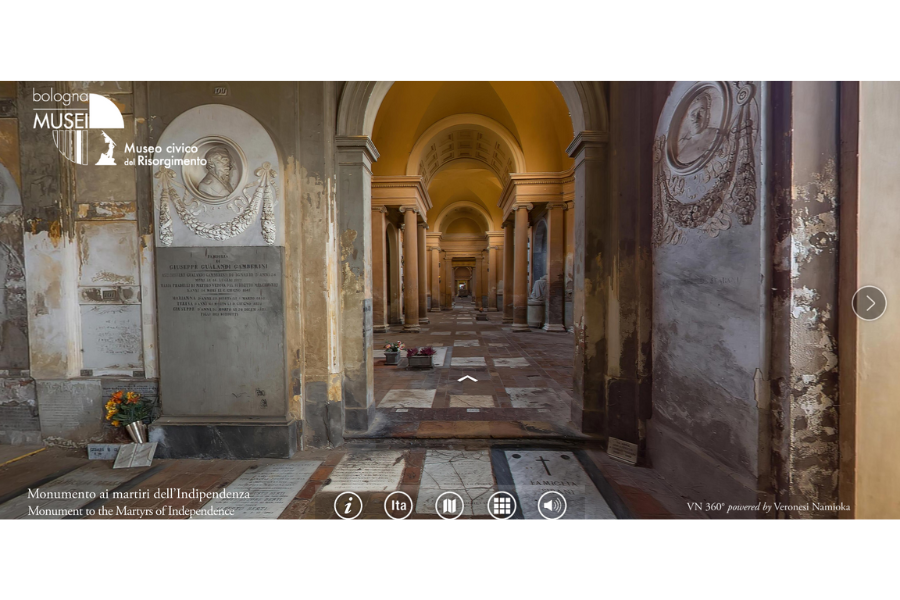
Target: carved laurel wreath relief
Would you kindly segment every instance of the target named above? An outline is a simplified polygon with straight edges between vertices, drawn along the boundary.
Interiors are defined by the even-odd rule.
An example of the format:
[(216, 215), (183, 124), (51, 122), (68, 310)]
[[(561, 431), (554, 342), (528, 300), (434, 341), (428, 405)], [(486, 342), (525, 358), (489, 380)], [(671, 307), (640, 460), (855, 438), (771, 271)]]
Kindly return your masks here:
[(654, 203), (653, 222), (653, 244), (658, 247), (667, 244), (678, 244), (684, 241), (687, 230), (696, 229), (713, 238), (731, 227), (736, 218), (744, 226), (752, 223), (757, 205), (756, 146), (758, 142), (758, 105), (755, 86), (747, 82), (698, 82), (689, 89), (680, 100), (663, 135), (656, 138), (653, 150)]
[[(182, 168), (182, 184), (178, 180), (176, 172), (162, 165), (154, 176), (159, 182), (159, 240), (161, 245), (170, 246), (174, 241), (170, 203), (186, 227), (198, 236), (222, 242), (241, 234), (253, 224), (261, 210), (261, 231), (264, 241), (269, 245), (275, 245), (276, 231), (274, 205), (277, 192), (275, 182), (276, 172), (267, 161), (254, 171), (255, 180), (246, 183), (246, 161), (240, 149), (234, 142), (223, 137), (209, 136), (195, 142), (196, 153), (187, 154), (184, 158), (204, 157), (208, 163), (204, 166), (186, 165)], [(230, 213), (237, 213), (232, 217), (224, 220)], [(183, 190), (183, 195), (179, 195), (178, 189)]]

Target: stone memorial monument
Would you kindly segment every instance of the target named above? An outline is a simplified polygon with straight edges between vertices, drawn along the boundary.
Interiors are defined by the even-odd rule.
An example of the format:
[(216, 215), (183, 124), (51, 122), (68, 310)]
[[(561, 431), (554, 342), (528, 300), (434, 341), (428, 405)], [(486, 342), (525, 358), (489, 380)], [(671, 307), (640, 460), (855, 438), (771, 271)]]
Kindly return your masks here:
[(153, 157), (163, 164), (154, 165), (157, 291), (159, 326), (161, 418), (151, 426), (150, 440), (159, 443), (157, 457), (238, 458), (289, 457), (299, 448), (299, 422), (290, 418), (286, 388), (283, 264), (284, 260), (283, 191), (278, 184), (281, 165), (275, 145), (264, 127), (247, 113), (226, 105), (203, 105), (184, 112), (167, 127), (156, 146), (164, 152)]
[(535, 282), (530, 296), (527, 303), (528, 307), (527, 318), (529, 327), (534, 328), (540, 328), (543, 326), (547, 293), (547, 276), (545, 275)]

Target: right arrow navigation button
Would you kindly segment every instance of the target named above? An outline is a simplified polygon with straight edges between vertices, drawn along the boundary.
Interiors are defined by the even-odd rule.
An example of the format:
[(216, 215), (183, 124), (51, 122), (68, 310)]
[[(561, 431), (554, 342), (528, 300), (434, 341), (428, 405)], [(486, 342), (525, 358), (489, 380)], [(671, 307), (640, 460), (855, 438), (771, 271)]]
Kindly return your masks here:
[(872, 286), (864, 286), (857, 291), (854, 296), (852, 302), (852, 307), (856, 315), (861, 319), (867, 321), (872, 321), (876, 320), (882, 316), (886, 310), (887, 304), (887, 300), (883, 291), (876, 287)]

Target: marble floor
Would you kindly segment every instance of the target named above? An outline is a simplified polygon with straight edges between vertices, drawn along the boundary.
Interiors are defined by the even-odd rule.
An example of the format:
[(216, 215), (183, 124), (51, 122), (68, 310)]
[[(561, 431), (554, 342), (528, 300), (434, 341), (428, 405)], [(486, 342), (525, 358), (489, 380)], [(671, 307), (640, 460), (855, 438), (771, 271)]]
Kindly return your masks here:
[[(510, 325), (502, 325), (502, 312), (477, 312), (471, 299), (457, 299), (452, 311), (428, 312), (429, 323), (421, 325), (421, 332), (413, 334), (402, 332), (402, 326), (395, 326), (391, 332), (375, 334), (376, 357), (374, 361), (376, 417), (367, 435), (373, 437), (456, 438), (583, 437), (571, 423), (574, 341), (572, 333), (551, 333), (537, 329), (515, 334)], [(382, 350), (385, 343), (399, 340), (409, 347), (433, 346), (441, 355), (433, 370), (408, 369), (404, 353), (398, 366), (386, 366)], [(476, 315), (486, 316), (488, 320), (477, 320)], [(458, 380), (467, 375), (475, 380)]]
[[(411, 448), (408, 441), (380, 440), (350, 443), (334, 450), (305, 450), (288, 460), (154, 460), (151, 466), (116, 470), (111, 460), (88, 460), (84, 449), (49, 447), (40, 452), (20, 447), (0, 447), (7, 459), (0, 467), (0, 520), (23, 518), (114, 519), (130, 518), (179, 519), (191, 518), (270, 519), (338, 519), (345, 500), (354, 495), (359, 519), (388, 519), (389, 499), (406, 501), (406, 512), (394, 514), (414, 519), (462, 518), (491, 520), (489, 499), (502, 492), (515, 502), (511, 519), (556, 518), (541, 512), (551, 492), (558, 492), (567, 502), (562, 519), (703, 518), (685, 509), (686, 503), (652, 470), (614, 462), (594, 442), (540, 441), (530, 444), (509, 441), (469, 440), (430, 441)], [(28, 490), (40, 487), (43, 491), (91, 491), (97, 495), (50, 500), (29, 497)], [(442, 499), (457, 499), (450, 512)], [(468, 400), (478, 406), (484, 399)]]

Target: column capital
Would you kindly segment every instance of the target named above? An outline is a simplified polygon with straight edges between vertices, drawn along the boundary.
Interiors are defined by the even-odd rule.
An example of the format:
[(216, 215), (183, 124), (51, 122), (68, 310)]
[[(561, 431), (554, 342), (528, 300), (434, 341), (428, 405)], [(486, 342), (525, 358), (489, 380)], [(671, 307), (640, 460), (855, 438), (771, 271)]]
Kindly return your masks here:
[(420, 214), (421, 211), (414, 205), (403, 205), (405, 206), (400, 206), (398, 210), (401, 214), (407, 212), (405, 211), (410, 211), (415, 213)]
[(423, 221), (424, 222), (419, 222), (418, 225), (421, 228), (428, 230), (429, 228), (428, 224)]
[(570, 207), (568, 205), (569, 203), (567, 202), (564, 202), (560, 203), (550, 203), (546, 205), (547, 210), (555, 209), (559, 209), (566, 210)]
[(534, 206), (532, 203), (522, 203), (516, 202), (512, 207), (512, 211), (515, 211), (521, 209), (525, 209), (529, 211), (533, 210)]
[(388, 211), (386, 207), (382, 205), (380, 206), (373, 205), (371, 208), (372, 212), (374, 212), (387, 213)]
[(367, 158), (372, 162), (376, 162), (380, 156), (372, 140), (369, 136), (364, 135), (362, 136), (339, 136), (335, 137), (335, 145), (341, 150), (358, 150), (364, 152)]
[(609, 137), (607, 132), (585, 130), (578, 133), (565, 151), (570, 157), (574, 158), (584, 151), (593, 149), (599, 151), (597, 158), (605, 159), (606, 153), (606, 147), (608, 143)]

